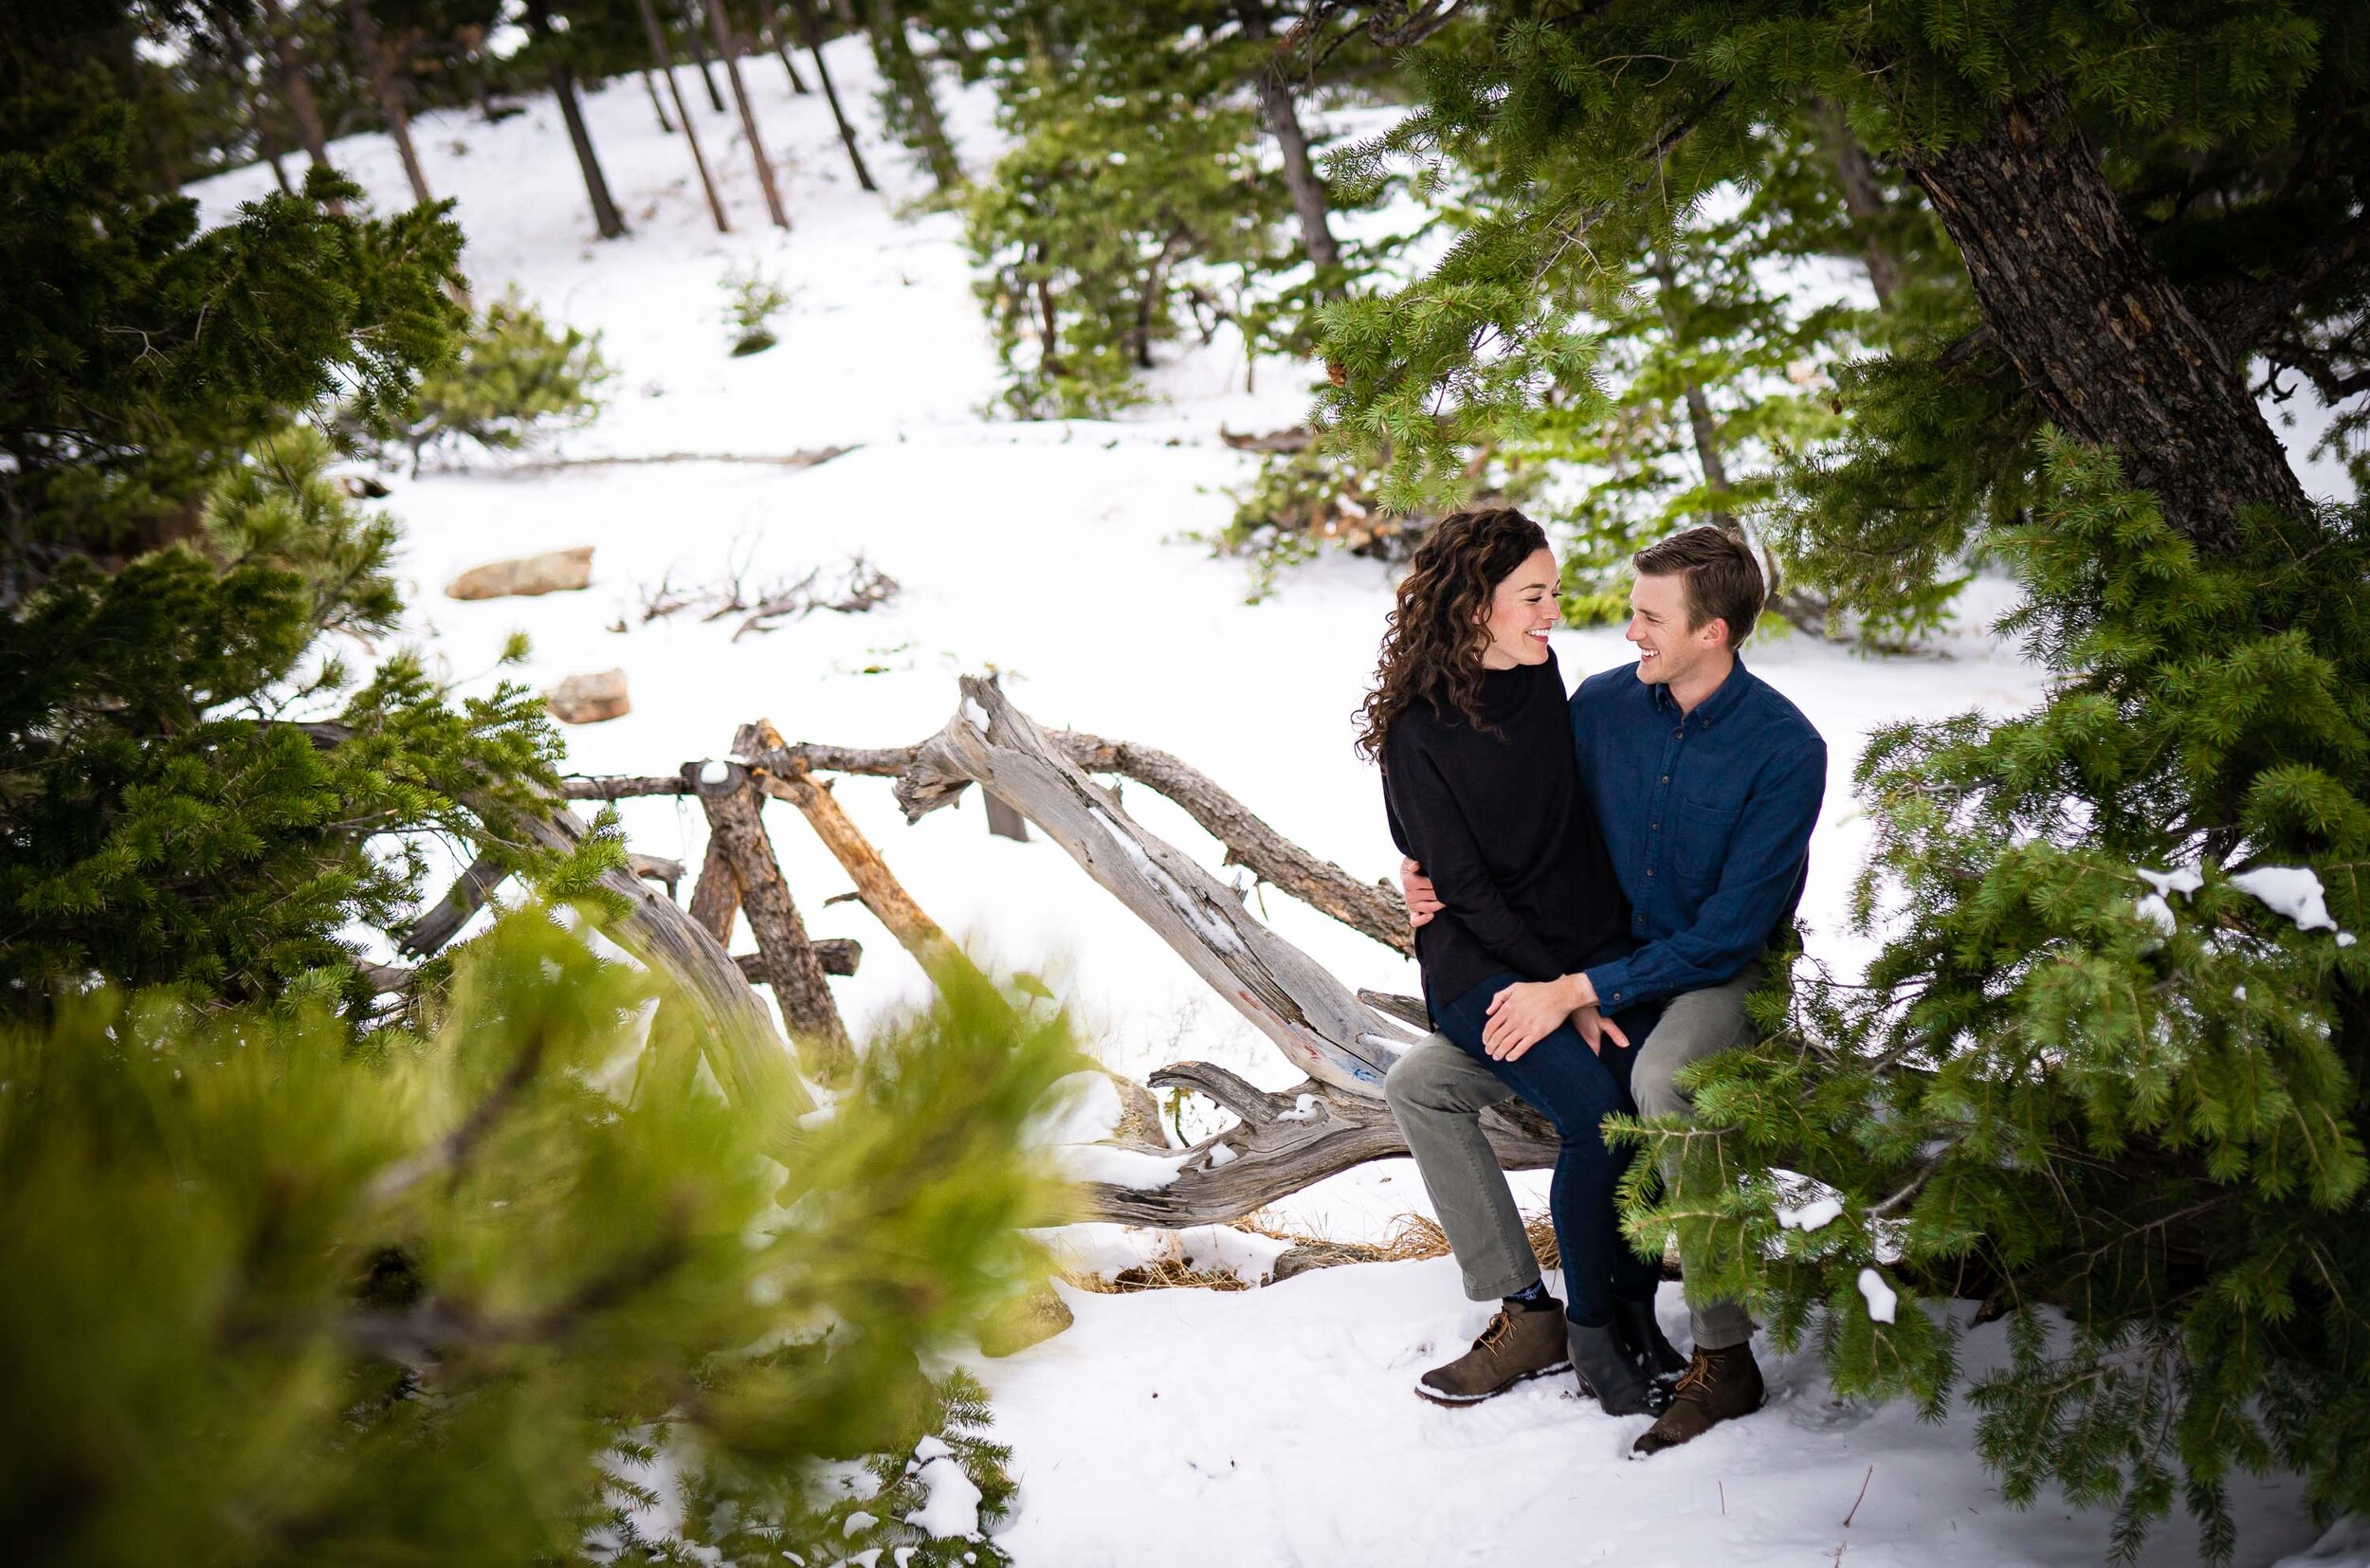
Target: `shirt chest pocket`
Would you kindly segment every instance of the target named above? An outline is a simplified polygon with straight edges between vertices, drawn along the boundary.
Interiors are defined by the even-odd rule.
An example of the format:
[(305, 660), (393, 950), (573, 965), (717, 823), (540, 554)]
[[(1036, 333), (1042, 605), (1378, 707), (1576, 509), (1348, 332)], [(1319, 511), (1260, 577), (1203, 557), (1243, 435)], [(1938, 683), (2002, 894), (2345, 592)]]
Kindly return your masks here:
[(1676, 811), (1676, 829), (1670, 848), (1673, 873), (1682, 889), (1697, 899), (1710, 892), (1717, 884), (1728, 855), (1741, 810), (1737, 807), (1683, 800)]

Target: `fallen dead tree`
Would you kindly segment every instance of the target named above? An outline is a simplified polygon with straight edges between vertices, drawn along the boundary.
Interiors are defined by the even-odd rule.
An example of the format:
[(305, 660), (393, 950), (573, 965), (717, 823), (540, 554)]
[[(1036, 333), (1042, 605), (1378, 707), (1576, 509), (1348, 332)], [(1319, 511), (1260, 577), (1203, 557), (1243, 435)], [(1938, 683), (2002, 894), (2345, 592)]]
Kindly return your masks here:
[[(793, 961), (819, 976), (842, 972), (839, 952), (775, 915), (765, 932), (744, 898), (751, 882), (779, 882), (779, 869), (753, 803), (770, 797), (793, 805), (842, 866), (865, 907), (931, 973), (970, 961), (902, 887), (879, 851), (837, 805), (829, 775), (888, 777), (909, 823), (954, 803), (974, 785), (1032, 824), (1139, 918), (1306, 1076), (1291, 1088), (1267, 1092), (1210, 1063), (1178, 1062), (1151, 1074), (1151, 1085), (1202, 1094), (1238, 1121), (1187, 1148), (1168, 1148), (1145, 1086), (1121, 1081), (1126, 1120), (1082, 1188), (1082, 1216), (1168, 1228), (1232, 1220), (1336, 1173), (1407, 1150), (1379, 1095), (1383, 1073), (1425, 1026), (1421, 1005), (1409, 998), (1352, 991), (1244, 908), (1241, 893), (1135, 821), (1096, 775), (1140, 784), (1178, 805), (1223, 847), (1225, 865), (1237, 866), (1403, 955), (1413, 946), (1396, 888), (1364, 883), (1292, 843), (1204, 775), (1158, 748), (1038, 726), (989, 680), (964, 679), (957, 712), (940, 732), (913, 746), (872, 748), (789, 741), (761, 720), (736, 733), (730, 761), (686, 764), (673, 775), (572, 779), (562, 789), (570, 799), (611, 800), (658, 795), (699, 797), (716, 830), (684, 924), (720, 942), (738, 913), (749, 913), (760, 952), (732, 961), (743, 984), (771, 977)], [(1552, 1164), (1556, 1136), (1538, 1115), (1513, 1102), (1483, 1118), (1494, 1152), (1510, 1170)]]

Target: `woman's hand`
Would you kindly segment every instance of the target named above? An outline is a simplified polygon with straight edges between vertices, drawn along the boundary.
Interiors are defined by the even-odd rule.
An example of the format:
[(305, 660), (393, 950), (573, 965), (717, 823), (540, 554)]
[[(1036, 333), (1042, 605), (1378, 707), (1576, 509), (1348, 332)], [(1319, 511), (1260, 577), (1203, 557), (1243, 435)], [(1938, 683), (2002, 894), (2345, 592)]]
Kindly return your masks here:
[(1403, 857), (1400, 869), (1400, 880), (1412, 927), (1419, 928), (1427, 923), (1445, 906), (1438, 898), (1433, 884), (1413, 859)]
[(1604, 1016), (1595, 1005), (1590, 1004), (1577, 1009), (1569, 1015), (1577, 1030), (1594, 1052), (1601, 1057), (1603, 1041), (1609, 1039), (1619, 1048), (1628, 1048), (1631, 1043), (1623, 1030), (1611, 1019)]
[(1569, 986), (1569, 976), (1547, 982), (1520, 982), (1498, 991), (1490, 1002), (1484, 1032), (1485, 1052), (1495, 1061), (1516, 1061), (1567, 1019), (1578, 1005)]

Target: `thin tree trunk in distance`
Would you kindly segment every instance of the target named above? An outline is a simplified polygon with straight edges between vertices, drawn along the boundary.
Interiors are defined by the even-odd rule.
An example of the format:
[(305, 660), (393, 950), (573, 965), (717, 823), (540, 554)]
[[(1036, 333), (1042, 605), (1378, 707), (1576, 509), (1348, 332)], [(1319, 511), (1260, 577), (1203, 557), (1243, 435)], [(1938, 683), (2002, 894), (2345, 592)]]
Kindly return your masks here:
[(646, 87), (646, 91), (662, 130), (663, 134), (673, 134), (675, 129), (673, 122), (657, 92), (655, 82), (647, 66), (639, 68), (638, 73)]
[(862, 155), (855, 130), (846, 115), (823, 53), (821, 28), (813, 8), (813, 0), (791, 0), (793, 15), (803, 42), (809, 50), (824, 93), (861, 189), (868, 192), (878, 191)]
[(726, 104), (715, 80), (704, 36), (705, 20), (701, 0), (685, 0), (689, 7), (688, 42), (714, 112), (724, 113)]
[(811, 92), (794, 63), (788, 41), (760, 13), (758, 24), (758, 36), (761, 42), (778, 55), (785, 66), (789, 81), (794, 94), (807, 97)]
[(266, 102), (252, 82), (242, 80), (242, 95), (256, 135), (259, 154), (271, 169), (278, 188), (284, 194), (294, 194), (294, 190), (284, 167), (281, 143), (269, 121)]
[[(1294, 95), (1284, 75), (1281, 59), (1270, 53), (1261, 62), (1255, 82), (1264, 122), (1280, 148), (1285, 183), (1292, 201), (1304, 252), (1321, 276), (1340, 267), (1339, 246), (1329, 228), (1329, 205), (1322, 182), (1314, 167), (1305, 132), (1298, 118)], [(1264, 45), (1273, 36), (1263, 0), (1236, 0), (1236, 11), (1248, 39)]]
[[(550, 79), (576, 156), (595, 219), (597, 232), (602, 239), (622, 237), (628, 228), (608, 187), (575, 97), (572, 69), (555, 49), (549, 66)], [(554, 35), (550, 27), (549, 0), (527, 0), (526, 15), (533, 34), (549, 46)]]
[(765, 150), (759, 127), (737, 61), (740, 51), (723, 0), (707, 0), (707, 10), (748, 142), (771, 219), (777, 227), (787, 229), (792, 226), (776, 187), (774, 170)]
[(2128, 483), (2156, 493), (2167, 522), (2211, 552), (2234, 547), (2240, 508), (2258, 504), (2294, 518), (2311, 507), (2279, 441), (2226, 352), (2150, 253), (2119, 205), (2093, 152), (2074, 129), (2065, 89), (2052, 83), (2010, 102), (1990, 133), (1940, 153), (1905, 150), (1900, 160), (1929, 198), (1967, 265), (1983, 319), (2047, 415), (2075, 439), (2114, 451)]
[(1821, 100), (1812, 109), (1813, 119), (1834, 162), (1847, 211), (1860, 234), (1863, 262), (1880, 307), (1887, 306), (1900, 283), (1900, 262), (1883, 241), (1878, 226), (1889, 208), (1873, 162), (1853, 134), (1841, 112), (1831, 102)]
[(417, 206), (433, 201), (410, 133), (409, 118), (386, 50), (367, 0), (346, 0), (346, 7), (358, 49), (391, 137), (394, 142)]
[[(299, 55), (290, 21), (280, 0), (259, 0), (280, 73), (283, 96), (313, 165), (334, 170), (327, 152), (325, 130)], [(342, 203), (331, 203), (331, 210), (342, 212)]]
[(697, 137), (696, 129), (677, 80), (675, 68), (665, 36), (650, 0), (635, 0), (653, 54), (666, 81), (706, 200), (719, 233), (730, 232), (730, 225)]
[(894, 0), (866, 0), (866, 16), (882, 74), (893, 88), (910, 117), (925, 160), (941, 193), (951, 191), (962, 183), (962, 169), (935, 101), (927, 71), (913, 49)]

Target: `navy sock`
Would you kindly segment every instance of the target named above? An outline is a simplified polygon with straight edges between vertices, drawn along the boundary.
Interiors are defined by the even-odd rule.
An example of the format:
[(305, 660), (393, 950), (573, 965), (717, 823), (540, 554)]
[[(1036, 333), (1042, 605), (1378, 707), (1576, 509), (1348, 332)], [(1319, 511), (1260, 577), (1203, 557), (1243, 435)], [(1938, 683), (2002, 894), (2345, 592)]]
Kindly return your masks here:
[(1522, 1291), (1507, 1295), (1504, 1300), (1508, 1305), (1531, 1308), (1549, 1303), (1551, 1299), (1542, 1281), (1535, 1281)]

